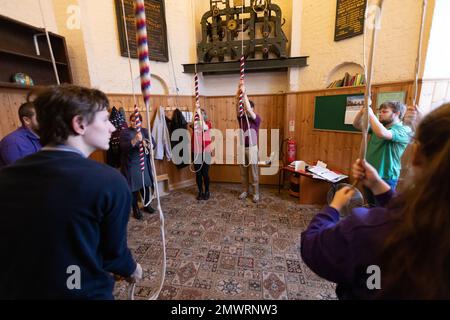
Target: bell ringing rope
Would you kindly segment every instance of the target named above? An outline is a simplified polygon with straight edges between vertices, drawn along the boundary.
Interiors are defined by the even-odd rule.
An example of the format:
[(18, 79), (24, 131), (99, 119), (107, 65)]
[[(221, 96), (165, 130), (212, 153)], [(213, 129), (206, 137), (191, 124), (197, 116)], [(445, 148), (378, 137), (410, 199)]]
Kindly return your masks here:
[[(140, 70), (141, 88), (146, 108), (148, 110), (149, 106), (151, 85), (150, 62), (149, 58), (145, 11), (145, 5), (143, 0), (135, 0), (135, 11), (137, 34), (138, 50)], [(142, 141), (140, 144), (140, 161), (141, 171), (145, 172), (145, 153)], [(141, 122), (139, 119), (139, 111), (137, 106), (135, 106), (135, 113), (136, 129), (138, 133), (141, 133)]]
[[(194, 129), (193, 138), (195, 142), (194, 145), (194, 151), (195, 155), (194, 162), (195, 163), (200, 155), (199, 150), (200, 152), (200, 146), (196, 136), (201, 134), (201, 146), (203, 146), (202, 153), (204, 150), (205, 144), (203, 130), (203, 118), (201, 115), (200, 101), (199, 88), (199, 83), (198, 74), (196, 71), (194, 76), (195, 90), (195, 97), (196, 105), (194, 117)], [(190, 171), (197, 173), (203, 166), (203, 161), (199, 169), (194, 171)]]
[[(147, 122), (150, 133), (151, 131), (150, 116), (151, 76), (146, 24), (145, 5), (144, 0), (134, 0), (137, 35), (139, 62), (140, 70), (141, 88), (147, 115)], [(156, 182), (157, 175), (154, 162), (152, 143), (150, 140), (149, 153), (150, 151), (150, 160), (152, 164), (150, 170), (152, 169), (154, 186), (158, 203), (158, 208), (161, 226), (163, 253), (163, 263), (161, 273), (161, 282), (159, 288), (149, 300), (155, 300), (161, 292), (165, 277), (166, 269), (166, 252), (164, 226), (164, 218), (161, 207), (158, 186)], [(140, 147), (141, 165), (142, 175), (144, 181), (145, 157), (143, 144), (142, 141)], [(135, 114), (137, 127), (140, 133), (141, 123), (139, 119), (139, 111), (136, 105), (135, 110)], [(134, 295), (135, 285), (133, 285), (130, 292), (131, 299), (134, 299)]]
[[(244, 84), (245, 78), (245, 57), (246, 56), (242, 55), (240, 61), (240, 83), (241, 85)], [(244, 114), (244, 95), (242, 90), (240, 90), (239, 103), (239, 116), (242, 118)]]
[(196, 107), (196, 111), (194, 117), (194, 127), (197, 131), (198, 130), (200, 121), (200, 105), (199, 86), (199, 82), (198, 75), (196, 72), (194, 77), (195, 87), (195, 91)]
[[(142, 123), (141, 123), (139, 115), (140, 115), (139, 110), (137, 105), (135, 105), (134, 112), (135, 121), (136, 131), (138, 134), (142, 133)], [(140, 166), (141, 172), (144, 172), (145, 170), (145, 153), (144, 149), (143, 142), (140, 142), (139, 149), (140, 162)]]
[[(244, 8), (245, 4), (243, 4), (241, 10), (241, 23), (242, 27), (241, 42), (241, 48), (240, 71), (240, 84), (243, 85), (245, 84), (245, 65), (244, 42)], [(239, 119), (242, 129), (243, 127), (243, 120), (244, 116), (247, 123), (247, 131), (249, 135), (249, 140), (251, 145), (253, 146), (251, 133), (250, 129), (250, 125), (247, 114), (244, 109), (244, 94), (242, 90), (240, 90), (239, 101), (239, 106), (238, 110), (239, 114)], [(242, 136), (242, 142), (244, 143), (245, 138), (246, 137)], [(250, 161), (248, 165), (251, 165)], [(244, 166), (248, 166), (245, 163)]]

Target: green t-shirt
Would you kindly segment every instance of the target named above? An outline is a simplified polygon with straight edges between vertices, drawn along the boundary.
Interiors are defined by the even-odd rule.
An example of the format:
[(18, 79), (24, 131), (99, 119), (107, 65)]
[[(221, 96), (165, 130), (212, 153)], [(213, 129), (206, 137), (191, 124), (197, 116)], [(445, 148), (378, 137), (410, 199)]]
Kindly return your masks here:
[(398, 123), (387, 129), (392, 132), (392, 140), (388, 140), (382, 139), (373, 134), (371, 130), (368, 132), (372, 133), (368, 143), (367, 154), (367, 161), (378, 170), (380, 177), (385, 180), (395, 180), (399, 178), (401, 166), (401, 158), (410, 140), (412, 132), (410, 128), (400, 123)]

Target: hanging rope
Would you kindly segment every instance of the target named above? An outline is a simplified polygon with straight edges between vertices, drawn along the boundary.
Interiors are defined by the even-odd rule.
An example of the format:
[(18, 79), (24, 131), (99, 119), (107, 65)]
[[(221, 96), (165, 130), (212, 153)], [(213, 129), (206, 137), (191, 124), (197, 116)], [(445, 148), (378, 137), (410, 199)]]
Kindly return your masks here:
[[(195, 92), (196, 110), (194, 118), (194, 128), (195, 132), (200, 133), (202, 134), (202, 139), (203, 141), (203, 126), (204, 126), (202, 113), (201, 112), (200, 101), (199, 88), (199, 84), (198, 75), (199, 74), (195, 73), (194, 80)], [(203, 142), (203, 148), (204, 146), (204, 140)]]
[[(175, 99), (175, 106), (178, 107), (179, 105), (179, 99), (178, 101), (179, 95), (179, 88), (177, 83), (175, 66), (174, 65), (174, 61), (172, 51), (172, 45), (169, 35), (167, 38), (169, 54), (169, 57), (171, 64), (173, 82), (175, 87), (176, 94)], [(170, 91), (169, 89), (169, 93), (170, 95)]]
[[(244, 41), (244, 13), (245, 1), (243, 1), (241, 11), (241, 47), (240, 70), (240, 85), (245, 86), (245, 64)], [(240, 127), (243, 131), (243, 121), (244, 115), (247, 125), (247, 133), (249, 137), (249, 146), (253, 146), (252, 135), (248, 115), (244, 108), (244, 93), (241, 88), (239, 96), (239, 106), (238, 111), (240, 120)], [(242, 142), (245, 148), (245, 133), (241, 131), (242, 137)], [(249, 163), (245, 165), (245, 160), (243, 166), (248, 168), (251, 164), (250, 158)], [(253, 157), (251, 157), (249, 152), (249, 158)]]
[[(243, 85), (245, 84), (245, 58), (243, 54), (242, 55), (240, 59), (240, 84)], [(239, 100), (239, 115), (241, 119), (242, 119), (245, 113), (244, 108), (244, 94), (242, 90), (240, 91)]]
[[(372, 105), (372, 95), (371, 91), (373, 70), (374, 52), (377, 36), (377, 29), (380, 23), (383, 0), (374, 0), (375, 4), (368, 6), (370, 0), (367, 0), (366, 7), (364, 28), (363, 41), (363, 64), (366, 84), (364, 101), (364, 105), (366, 108), (362, 120), (362, 138), (359, 157), (362, 161), (366, 159), (368, 141), (369, 121), (369, 109)], [(370, 46), (368, 62), (366, 64), (366, 40), (368, 24), (372, 26), (372, 39)], [(374, 15), (374, 19), (372, 24), (368, 23), (369, 13), (369, 9), (374, 6), (375, 6), (378, 11)], [(352, 186), (354, 187), (358, 184), (359, 180), (355, 180)]]
[[(147, 118), (147, 126), (151, 133), (150, 112), (150, 94), (151, 84), (150, 63), (148, 49), (146, 24), (145, 7), (144, 0), (135, 0), (135, 10), (138, 46), (138, 52), (140, 67), (141, 88), (145, 106)], [(154, 187), (156, 194), (158, 210), (161, 223), (161, 228), (163, 251), (163, 261), (161, 271), (161, 281), (158, 289), (153, 296), (150, 297), (149, 300), (156, 300), (162, 289), (164, 283), (166, 271), (166, 250), (164, 226), (164, 217), (161, 206), (160, 200), (159, 189), (156, 181), (157, 177), (156, 169), (154, 161), (152, 142), (150, 140), (150, 147), (149, 147), (151, 166), (150, 170), (152, 170)], [(141, 143), (141, 171), (144, 178), (145, 163), (142, 156), (143, 152), (143, 143)], [(134, 301), (134, 293), (136, 284), (133, 284), (130, 289), (130, 298)], [(138, 109), (136, 106), (135, 111), (135, 116), (138, 115)], [(138, 116), (136, 124), (140, 123)]]
[[(134, 103), (134, 110), (135, 126), (137, 134), (142, 132), (142, 124), (139, 118), (139, 105), (137, 99), (134, 81), (134, 75), (132, 67), (131, 54), (129, 44), (129, 37), (127, 27), (127, 23), (125, 11), (124, 1), (121, 0), (122, 12), (122, 19), (123, 19), (125, 35), (127, 47), (127, 52), (129, 68), (132, 91)], [(143, 188), (144, 192), (144, 202), (146, 197), (145, 174), (145, 155), (149, 155), (148, 145), (147, 147), (142, 143), (140, 143), (140, 162)], [(147, 203), (144, 203), (144, 206), (148, 206), (155, 197), (155, 193), (149, 196)], [(150, 140), (150, 147), (152, 147), (152, 144)], [(145, 139), (145, 137), (142, 138)]]
[[(366, 64), (366, 58), (364, 57), (365, 74), (366, 80), (365, 100), (364, 105), (366, 106), (365, 113), (362, 120), (362, 142), (360, 150), (360, 159), (366, 159), (368, 138), (369, 122), (369, 109), (372, 105), (372, 94), (371, 90), (372, 84), (372, 80), (374, 55), (374, 51), (377, 38), (377, 30), (381, 17), (381, 12), (382, 8), (383, 0), (375, 0), (378, 15), (376, 14), (374, 15), (374, 19), (371, 30), (372, 30), (372, 36), (367, 65)], [(369, 11), (369, 7), (367, 7), (366, 14), (366, 19), (364, 31), (364, 37), (366, 37), (368, 15)], [(364, 43), (365, 45), (365, 38)]]
[[(240, 69), (240, 84), (243, 85), (245, 84), (245, 65), (244, 44), (244, 40), (243, 36), (244, 32), (244, 12), (245, 0), (242, 4), (241, 13), (241, 48)], [(239, 100), (239, 113), (241, 124), (241, 128), (243, 128), (242, 125), (242, 119), (245, 113), (244, 108), (244, 94), (242, 90), (240, 91)]]
[[(194, 167), (194, 171), (189, 165), (189, 170), (194, 173), (197, 173), (202, 170), (204, 162), (203, 160), (199, 168), (195, 171), (195, 164), (198, 160), (200, 155), (204, 161), (203, 157), (205, 149), (204, 123), (200, 103), (199, 84), (199, 80), (197, 68), (197, 59), (195, 59), (194, 68), (195, 68), (194, 79), (195, 103), (193, 123), (193, 132), (192, 139), (194, 139), (194, 147), (196, 152), (194, 152), (194, 157), (193, 161)], [(194, 43), (197, 44), (195, 17), (195, 4), (193, 0), (192, 2), (191, 8), (192, 14), (192, 18), (194, 27), (193, 29), (194, 39)], [(201, 149), (200, 146), (199, 142), (197, 138), (201, 134), (201, 148), (202, 153), (197, 152)]]
[(134, 76), (132, 66), (130, 49), (129, 44), (129, 38), (128, 34), (126, 17), (125, 10), (124, 2), (123, 0), (121, 1), (122, 9), (122, 15), (126, 41), (127, 49), (128, 61), (130, 74), (130, 78), (132, 87), (132, 91), (135, 108), (138, 104), (134, 82)]
[(42, 6), (41, 0), (39, 0), (39, 4), (42, 22), (44, 27), (44, 30), (49, 48), (49, 50), (53, 67), (54, 72), (56, 81), (59, 86), (60, 84), (60, 80), (57, 68), (56, 61), (54, 57), (53, 49), (52, 47), (50, 38), (46, 23)]
[(428, 0), (423, 0), (421, 25), (419, 38), (418, 51), (416, 63), (415, 74), (414, 88), (413, 107), (417, 107), (418, 85), (419, 76), (421, 65), (422, 50), (423, 38), (424, 28), (427, 11), (427, 6)]

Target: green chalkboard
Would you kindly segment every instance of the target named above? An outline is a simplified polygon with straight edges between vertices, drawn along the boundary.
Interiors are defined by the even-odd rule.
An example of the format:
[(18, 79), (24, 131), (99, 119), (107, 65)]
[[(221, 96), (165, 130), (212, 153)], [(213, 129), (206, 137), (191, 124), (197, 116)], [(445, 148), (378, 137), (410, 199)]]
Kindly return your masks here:
[[(360, 94), (342, 94), (344, 95), (322, 96), (318, 96), (315, 101), (314, 124), (314, 129), (323, 130), (353, 132), (360, 132), (350, 124), (345, 124), (346, 116), (346, 112), (348, 104), (351, 104), (352, 97), (357, 97), (362, 98), (363, 101), (364, 96)], [(361, 102), (361, 99), (355, 99), (360, 102)]]

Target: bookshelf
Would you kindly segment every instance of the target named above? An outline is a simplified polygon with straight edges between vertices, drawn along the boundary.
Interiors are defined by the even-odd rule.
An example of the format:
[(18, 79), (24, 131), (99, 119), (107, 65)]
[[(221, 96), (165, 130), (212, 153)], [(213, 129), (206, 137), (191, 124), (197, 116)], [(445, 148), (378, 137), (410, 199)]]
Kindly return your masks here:
[[(29, 88), (29, 86), (25, 86), (13, 83), (10, 78), (17, 73), (24, 73), (28, 75), (32, 78), (35, 85), (40, 86), (51, 85), (57, 83), (53, 68), (50, 52), (44, 30), (12, 19), (5, 16), (0, 15), (0, 87), (7, 88)], [(53, 33), (49, 33), (59, 77), (61, 83), (72, 83), (72, 77), (65, 39), (65, 38)]]
[(365, 78), (364, 74), (357, 73), (354, 75), (350, 75), (350, 74), (346, 72), (343, 78), (341, 79), (336, 80), (330, 83), (327, 88), (333, 88), (350, 87), (361, 86), (365, 84)]

